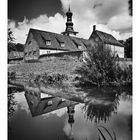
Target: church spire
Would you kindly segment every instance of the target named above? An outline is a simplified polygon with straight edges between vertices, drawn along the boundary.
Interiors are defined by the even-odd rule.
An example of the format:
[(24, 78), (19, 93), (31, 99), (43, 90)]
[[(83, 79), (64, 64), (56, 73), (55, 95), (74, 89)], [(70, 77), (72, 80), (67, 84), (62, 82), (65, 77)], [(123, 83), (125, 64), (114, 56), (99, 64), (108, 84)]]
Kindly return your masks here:
[(73, 27), (72, 16), (73, 14), (70, 9), (70, 3), (69, 6), (67, 13), (66, 11), (67, 20), (66, 24), (66, 28), (64, 32), (61, 33), (64, 35), (69, 35), (67, 36), (74, 35), (75, 35), (79, 32), (74, 31)]
[(69, 3), (69, 7), (68, 11), (72, 11), (70, 9), (70, 5)]

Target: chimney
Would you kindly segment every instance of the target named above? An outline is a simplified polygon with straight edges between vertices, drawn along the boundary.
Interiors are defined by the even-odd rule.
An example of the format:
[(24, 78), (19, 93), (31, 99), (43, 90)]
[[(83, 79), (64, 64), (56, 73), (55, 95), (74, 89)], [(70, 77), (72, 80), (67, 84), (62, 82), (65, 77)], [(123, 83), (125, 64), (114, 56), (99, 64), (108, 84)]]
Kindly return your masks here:
[(93, 31), (97, 30), (96, 29), (96, 25), (93, 25)]

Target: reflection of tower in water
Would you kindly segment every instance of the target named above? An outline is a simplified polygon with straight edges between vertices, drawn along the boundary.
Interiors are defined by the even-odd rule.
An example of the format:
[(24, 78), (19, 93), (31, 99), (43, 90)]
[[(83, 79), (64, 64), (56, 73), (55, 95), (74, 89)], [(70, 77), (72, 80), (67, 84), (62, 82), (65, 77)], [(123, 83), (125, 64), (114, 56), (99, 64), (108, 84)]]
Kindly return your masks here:
[(67, 111), (69, 119), (68, 117), (68, 122), (70, 125), (71, 127), (71, 129), (74, 122), (74, 117), (75, 109), (74, 111), (75, 105), (71, 105), (73, 106), (69, 106), (67, 107), (68, 111)]
[(72, 132), (73, 133), (72, 131), (72, 127), (74, 123), (74, 117), (75, 109), (74, 111), (75, 105), (72, 105), (67, 107), (68, 111), (67, 109), (68, 117), (68, 122), (70, 126), (70, 130), (69, 137), (72, 138), (72, 134), (73, 136)]

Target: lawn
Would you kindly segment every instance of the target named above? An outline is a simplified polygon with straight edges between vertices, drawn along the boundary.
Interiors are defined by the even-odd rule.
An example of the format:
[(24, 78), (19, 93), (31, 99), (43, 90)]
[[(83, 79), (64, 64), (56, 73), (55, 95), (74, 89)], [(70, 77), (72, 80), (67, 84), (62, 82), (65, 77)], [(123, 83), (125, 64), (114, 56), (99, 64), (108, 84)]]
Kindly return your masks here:
[(32, 73), (36, 74), (45, 73), (51, 73), (55, 72), (56, 74), (56, 72), (65, 74), (69, 74), (72, 73), (72, 72), (75, 68), (81, 64), (81, 62), (76, 59), (68, 58), (70, 59), (62, 58), (52, 58), (51, 60), (51, 58), (43, 62), (39, 61), (41, 62), (31, 63), (23, 63), (12, 66), (9, 66), (8, 68), (8, 72), (15, 72), (20, 74), (21, 73), (25, 73), (27, 74)]

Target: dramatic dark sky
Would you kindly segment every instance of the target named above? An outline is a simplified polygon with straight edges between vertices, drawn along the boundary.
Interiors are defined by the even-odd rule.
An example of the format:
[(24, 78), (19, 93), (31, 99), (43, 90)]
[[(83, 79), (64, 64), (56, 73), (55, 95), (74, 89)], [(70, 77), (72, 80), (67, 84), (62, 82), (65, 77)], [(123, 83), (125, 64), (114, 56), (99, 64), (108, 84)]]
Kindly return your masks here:
[(35, 18), (40, 15), (42, 14), (46, 14), (46, 12), (48, 16), (52, 16), (56, 13), (58, 13), (56, 12), (62, 13), (61, 7), (62, 7), (60, 0), (8, 0), (8, 19), (13, 19), (17, 21), (22, 21), (24, 16), (26, 16), (28, 19)]

